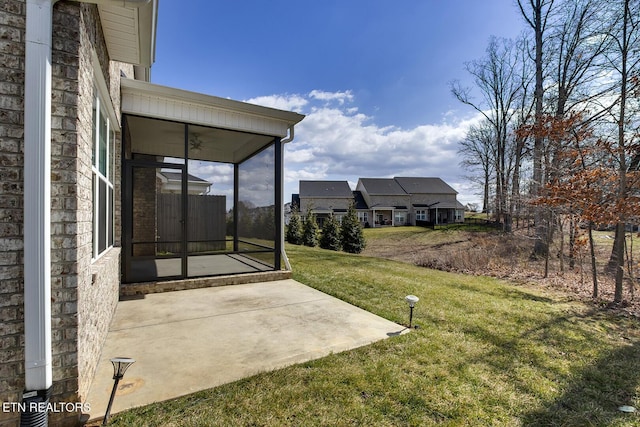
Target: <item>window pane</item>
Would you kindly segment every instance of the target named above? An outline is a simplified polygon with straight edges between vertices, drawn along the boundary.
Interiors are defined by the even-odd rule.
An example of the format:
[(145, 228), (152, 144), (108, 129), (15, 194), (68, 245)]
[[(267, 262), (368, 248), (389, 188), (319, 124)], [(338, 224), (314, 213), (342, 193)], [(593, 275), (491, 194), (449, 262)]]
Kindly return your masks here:
[(109, 132), (108, 151), (108, 157), (109, 161), (108, 168), (108, 179), (110, 183), (114, 182), (115, 157), (115, 131)]
[(98, 151), (98, 168), (101, 173), (105, 176), (107, 176), (107, 148), (108, 140), (107, 121), (103, 114), (100, 114), (99, 132)]
[(106, 223), (107, 215), (107, 187), (106, 182), (99, 178), (98, 191), (98, 207), (97, 205), (98, 213), (98, 253), (102, 253), (106, 249), (107, 245), (107, 241), (106, 237), (107, 231)]
[[(93, 242), (97, 241), (98, 224), (96, 220), (96, 216), (95, 213), (97, 208), (96, 191), (96, 184), (97, 176), (94, 172), (92, 175), (92, 193), (93, 205), (92, 228), (92, 232)], [(92, 245), (93, 251), (93, 257), (96, 258), (98, 254), (97, 248), (95, 244)]]
[(96, 165), (96, 138), (97, 116), (97, 100), (95, 97), (94, 99), (92, 111), (92, 140), (91, 138), (92, 144), (92, 165)]
[(276, 234), (276, 221), (280, 219), (275, 217), (275, 189), (276, 185), (274, 169), (275, 155), (275, 144), (240, 164), (238, 174), (238, 207), (236, 205), (238, 221), (237, 227), (238, 237), (244, 243), (255, 245), (254, 250), (261, 249), (267, 251), (261, 255), (253, 252), (252, 257), (269, 266), (274, 266), (274, 253)]
[(109, 219), (107, 227), (107, 246), (113, 246), (114, 242), (114, 192), (113, 188), (109, 186), (108, 189), (108, 201), (109, 205), (107, 214)]

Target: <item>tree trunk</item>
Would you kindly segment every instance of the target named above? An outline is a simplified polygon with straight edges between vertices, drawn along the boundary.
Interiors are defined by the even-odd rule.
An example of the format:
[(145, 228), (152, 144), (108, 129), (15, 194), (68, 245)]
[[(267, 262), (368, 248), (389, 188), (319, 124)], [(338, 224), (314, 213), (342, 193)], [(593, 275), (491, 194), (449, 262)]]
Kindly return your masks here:
[(590, 220), (588, 228), (589, 241), (591, 260), (591, 268), (592, 274), (593, 288), (592, 297), (597, 299), (599, 292), (598, 288), (597, 271), (595, 249), (592, 230), (593, 230), (593, 224)]
[[(544, 94), (543, 83), (543, 25), (542, 21), (543, 9), (543, 0), (536, 0), (531, 2), (533, 9), (533, 20), (532, 22), (535, 35), (535, 89), (534, 93), (535, 103), (535, 124), (537, 128), (541, 125), (543, 114), (543, 98)], [(543, 206), (535, 206), (534, 211), (535, 233), (536, 238), (533, 252), (534, 256), (545, 256), (548, 254), (547, 225), (544, 219), (545, 209)], [(542, 167), (543, 153), (543, 146), (544, 142), (542, 136), (536, 135), (534, 139), (533, 158), (533, 185), (532, 192), (533, 197), (537, 197), (541, 195), (543, 184), (543, 171)]]
[(624, 263), (625, 255), (624, 251), (625, 229), (625, 223), (619, 222), (616, 226), (616, 237), (614, 243), (614, 251), (616, 252), (615, 275), (615, 280), (614, 303), (621, 303), (622, 301), (624, 272)]
[(575, 246), (576, 240), (576, 233), (575, 226), (576, 228), (575, 218), (572, 214), (570, 217), (569, 232), (569, 266), (571, 269), (575, 268), (575, 258), (576, 244)]
[[(619, 166), (618, 201), (619, 207), (623, 212), (624, 208), (627, 189), (626, 178), (627, 169), (626, 162), (626, 148), (625, 131), (627, 118), (626, 113), (628, 83), (628, 61), (631, 50), (630, 41), (628, 37), (628, 32), (630, 29), (631, 13), (629, 5), (629, 0), (625, 0), (622, 25), (622, 39), (619, 45), (621, 50), (620, 79), (621, 79), (620, 94), (620, 107), (618, 119), (618, 146)], [(614, 303), (618, 303), (622, 302), (624, 268), (625, 213), (620, 211), (616, 228), (616, 232), (614, 244), (609, 264), (615, 267), (615, 282)]]

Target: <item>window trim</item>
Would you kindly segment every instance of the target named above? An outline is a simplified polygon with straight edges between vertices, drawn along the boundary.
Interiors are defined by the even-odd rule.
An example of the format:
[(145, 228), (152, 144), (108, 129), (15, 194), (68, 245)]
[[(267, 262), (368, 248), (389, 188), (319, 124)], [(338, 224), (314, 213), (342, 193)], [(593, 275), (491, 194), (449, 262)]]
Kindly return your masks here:
[[(116, 169), (115, 165), (117, 145), (116, 135), (122, 131), (103, 71), (99, 57), (96, 51), (92, 49), (91, 56), (91, 64), (93, 71), (94, 92), (92, 99), (92, 110), (97, 102), (99, 106), (96, 110), (95, 124), (92, 117), (92, 155), (98, 152), (100, 120), (97, 118), (102, 111), (107, 122), (107, 168), (106, 173), (103, 177), (107, 185), (107, 205), (106, 220), (108, 225), (105, 237), (105, 249), (99, 253), (99, 241), (96, 227), (99, 227), (99, 209), (95, 205), (99, 199), (99, 172), (98, 168), (99, 162), (97, 153), (91, 162), (92, 202), (92, 262), (97, 260), (115, 246), (116, 224), (116, 214), (115, 210), (116, 204), (115, 195)], [(111, 226), (111, 236), (109, 236), (109, 222)]]
[[(111, 126), (112, 122), (108, 112), (109, 108), (100, 95), (100, 91), (96, 87), (94, 91), (92, 111), (92, 162), (91, 166), (92, 194), (92, 262), (98, 260), (114, 246), (115, 238), (115, 190), (114, 183), (109, 180), (109, 176), (115, 171), (115, 132)], [(105, 153), (106, 157), (104, 174), (100, 169), (101, 160), (100, 141), (101, 135), (100, 128), (106, 124), (105, 141), (106, 148)], [(101, 195), (101, 183), (104, 183), (103, 190), (107, 194)], [(101, 237), (103, 237), (104, 248), (101, 248)], [(100, 219), (104, 208), (104, 220)], [(105, 206), (100, 205), (103, 199), (103, 195)]]

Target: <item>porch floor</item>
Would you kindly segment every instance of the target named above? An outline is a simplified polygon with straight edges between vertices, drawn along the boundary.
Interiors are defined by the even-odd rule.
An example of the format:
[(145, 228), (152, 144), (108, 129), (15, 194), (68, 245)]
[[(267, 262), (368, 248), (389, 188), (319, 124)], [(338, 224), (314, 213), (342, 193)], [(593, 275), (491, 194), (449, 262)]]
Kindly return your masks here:
[[(273, 270), (273, 268), (261, 263), (250, 257), (242, 254), (219, 254), (215, 255), (206, 255), (188, 256), (187, 261), (188, 277), (197, 277), (217, 275), (227, 275), (248, 273)], [(181, 258), (159, 258), (157, 259), (147, 259), (133, 260), (131, 268), (131, 280), (140, 282), (150, 277), (156, 277), (161, 278), (177, 276), (181, 275), (182, 267)]]
[(262, 372), (310, 360), (365, 345), (381, 339), (407, 332), (406, 328), (287, 278), (283, 280), (143, 295), (119, 302), (86, 403), (91, 406), (90, 419), (100, 418), (104, 415), (113, 383), (110, 359), (114, 357), (131, 357), (136, 360), (120, 383), (111, 414), (127, 409), (173, 398), (241, 379)]

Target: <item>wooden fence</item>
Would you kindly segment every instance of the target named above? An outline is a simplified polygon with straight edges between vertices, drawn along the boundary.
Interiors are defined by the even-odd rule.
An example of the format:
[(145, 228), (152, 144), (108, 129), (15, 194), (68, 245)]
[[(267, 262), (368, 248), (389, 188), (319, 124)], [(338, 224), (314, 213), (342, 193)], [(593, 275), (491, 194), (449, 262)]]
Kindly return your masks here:
[[(213, 195), (188, 195), (187, 237), (189, 254), (220, 251), (225, 249), (226, 227), (226, 197)], [(157, 198), (157, 234), (159, 242), (168, 242), (158, 244), (158, 254), (174, 254), (180, 252), (180, 242), (182, 235), (181, 211), (182, 196), (178, 194), (158, 193)]]

